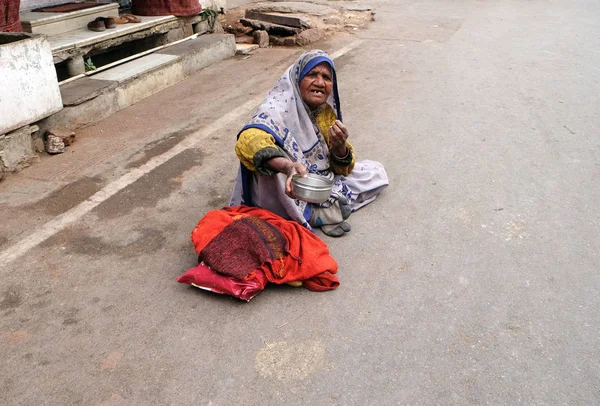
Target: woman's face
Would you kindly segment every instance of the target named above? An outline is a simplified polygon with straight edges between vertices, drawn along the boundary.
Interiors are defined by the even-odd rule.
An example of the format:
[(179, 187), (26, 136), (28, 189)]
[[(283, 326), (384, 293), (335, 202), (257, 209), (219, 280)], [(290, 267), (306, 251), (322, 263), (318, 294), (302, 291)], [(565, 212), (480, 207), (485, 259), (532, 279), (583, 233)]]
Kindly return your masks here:
[(300, 95), (309, 108), (313, 110), (326, 103), (328, 98), (332, 91), (333, 85), (332, 73), (329, 64), (324, 62), (317, 65), (303, 77), (299, 84)]

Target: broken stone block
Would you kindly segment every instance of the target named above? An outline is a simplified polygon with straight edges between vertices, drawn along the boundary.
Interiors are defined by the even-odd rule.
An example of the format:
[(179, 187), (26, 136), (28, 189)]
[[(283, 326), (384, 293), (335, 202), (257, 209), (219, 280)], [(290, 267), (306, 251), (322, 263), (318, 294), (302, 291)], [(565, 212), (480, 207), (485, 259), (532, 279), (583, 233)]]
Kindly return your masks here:
[(0, 167), (4, 167), (6, 171), (18, 171), (30, 165), (31, 161), (36, 157), (33, 148), (31, 133), (37, 130), (38, 126), (25, 126), (19, 129), (0, 137)]
[(269, 46), (269, 36), (267, 32), (262, 30), (258, 30), (253, 33), (254, 41), (255, 44), (259, 45), (260, 48), (265, 48)]
[(272, 13), (265, 13), (257, 11), (251, 9), (247, 9), (245, 13), (245, 17), (249, 19), (257, 20), (275, 24), (298, 28), (311, 28), (308, 22), (298, 17)]
[(305, 46), (315, 42), (321, 40), (325, 37), (325, 31), (318, 29), (310, 29), (303, 31), (299, 34), (296, 39), (296, 44), (299, 46)]
[(278, 36), (269, 36), (270, 41), (270, 45), (275, 46), (283, 46), (283, 38)]
[(72, 144), (75, 140), (75, 132), (64, 127), (57, 127), (52, 129), (48, 130), (48, 136), (52, 135), (53, 136), (60, 138), (63, 142), (64, 146), (68, 146)]
[(283, 45), (286, 46), (295, 46), (297, 38), (295, 36), (293, 37), (287, 37), (283, 39)]
[(246, 55), (250, 54), (253, 50), (259, 48), (259, 46), (255, 44), (236, 44), (236, 54), (241, 55)]
[(272, 46), (285, 46), (292, 47), (296, 46), (296, 36), (288, 37), (270, 36), (270, 42)]
[(264, 30), (273, 35), (290, 36), (298, 34), (300, 30), (296, 28), (289, 27), (250, 19), (246, 19), (240, 19), (240, 21), (244, 26), (251, 27), (255, 30)]
[(46, 151), (50, 154), (59, 154), (64, 152), (65, 146), (63, 140), (59, 137), (52, 135), (48, 135), (46, 142)]

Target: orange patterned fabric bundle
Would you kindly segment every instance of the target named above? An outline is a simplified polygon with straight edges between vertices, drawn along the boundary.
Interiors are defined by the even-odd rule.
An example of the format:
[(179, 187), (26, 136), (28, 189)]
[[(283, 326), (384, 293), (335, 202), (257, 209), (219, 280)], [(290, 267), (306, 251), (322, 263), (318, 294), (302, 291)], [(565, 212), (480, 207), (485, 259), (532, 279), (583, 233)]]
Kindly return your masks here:
[[(269, 282), (279, 284), (300, 281), (305, 288), (315, 291), (325, 291), (337, 288), (339, 281), (336, 275), (338, 267), (336, 261), (330, 256), (328, 247), (317, 235), (295, 222), (284, 219), (264, 209), (244, 206), (235, 206), (209, 212), (198, 224), (192, 233), (192, 240), (195, 248), (199, 255), (200, 266), (191, 269), (177, 280), (183, 283), (188, 283), (221, 293), (225, 293), (242, 298), (231, 292), (231, 283), (237, 281), (247, 286), (251, 284), (255, 292), (260, 286), (259, 292)], [(195, 282), (193, 275), (201, 271), (201, 276), (206, 277), (206, 266), (219, 277), (210, 280), (210, 285)], [(217, 286), (223, 281), (223, 277), (227, 277), (227, 287)]]

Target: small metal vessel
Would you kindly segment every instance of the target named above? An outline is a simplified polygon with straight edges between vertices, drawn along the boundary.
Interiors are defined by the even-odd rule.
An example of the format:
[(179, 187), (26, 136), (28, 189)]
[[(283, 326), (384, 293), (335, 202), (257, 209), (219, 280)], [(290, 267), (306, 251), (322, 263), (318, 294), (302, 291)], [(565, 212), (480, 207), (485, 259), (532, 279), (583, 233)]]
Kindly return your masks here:
[(292, 178), (292, 193), (299, 199), (311, 203), (323, 203), (329, 198), (334, 184), (333, 180), (316, 174), (309, 173), (306, 178), (295, 174)]

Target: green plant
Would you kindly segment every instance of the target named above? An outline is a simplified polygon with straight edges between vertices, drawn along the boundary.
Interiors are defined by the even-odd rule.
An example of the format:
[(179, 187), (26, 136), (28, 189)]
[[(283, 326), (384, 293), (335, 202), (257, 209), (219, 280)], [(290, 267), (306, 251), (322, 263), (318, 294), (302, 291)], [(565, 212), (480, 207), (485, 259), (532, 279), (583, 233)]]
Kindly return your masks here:
[(89, 56), (85, 62), (84, 61), (85, 70), (86, 72), (95, 70), (97, 69), (90, 57)]
[(218, 14), (218, 12), (212, 9), (210, 9), (206, 8), (205, 10), (204, 8), (200, 14), (201, 17), (204, 22), (207, 18), (208, 19), (214, 20)]

